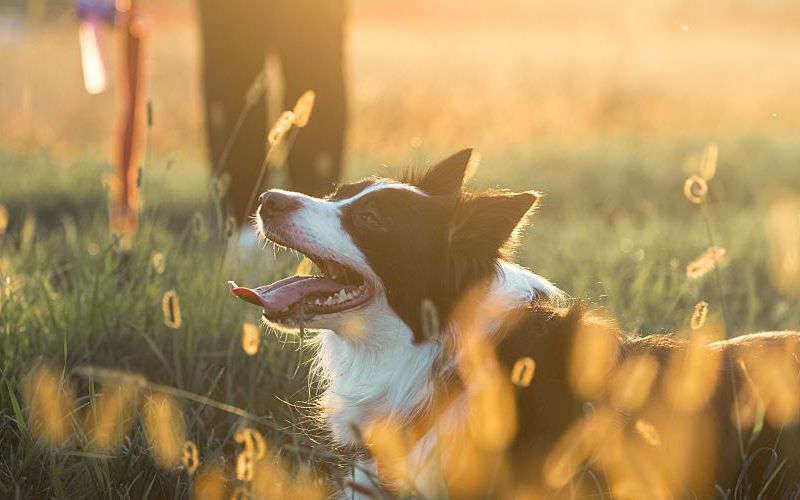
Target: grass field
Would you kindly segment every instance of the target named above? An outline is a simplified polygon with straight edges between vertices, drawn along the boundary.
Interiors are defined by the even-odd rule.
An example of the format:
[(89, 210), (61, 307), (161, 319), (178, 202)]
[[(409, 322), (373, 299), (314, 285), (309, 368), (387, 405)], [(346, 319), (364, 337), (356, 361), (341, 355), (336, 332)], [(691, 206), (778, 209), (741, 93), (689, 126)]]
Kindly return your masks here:
[[(538, 190), (546, 194), (517, 254), (518, 261), (554, 282), (571, 296), (602, 305), (633, 334), (685, 329), (695, 303), (704, 299), (724, 321), (729, 337), (752, 331), (800, 328), (797, 297), (779, 290), (770, 274), (770, 249), (778, 237), (767, 223), (771, 205), (800, 193), (800, 97), (800, 67), (787, 63), (800, 47), (800, 12), (787, 3), (772, 8), (697, 10), (682, 7), (642, 13), (628, 3), (622, 13), (607, 3), (590, 17), (576, 6), (557, 12), (511, 2), (506, 15), (473, 4), (442, 33), (439, 27), (452, 5), (407, 8), (389, 2), (354, 5), (350, 34), (352, 114), (347, 177), (396, 174), (409, 164), (423, 164), (462, 146), (475, 144), (484, 157), (472, 186)], [(0, 73), (21, 75), (0, 89), (0, 202), (8, 211), (8, 224), (0, 237), (0, 497), (189, 497), (193, 481), (183, 470), (163, 471), (150, 457), (140, 415), (120, 450), (111, 455), (91, 450), (80, 435), (62, 449), (37, 447), (22, 409), (21, 378), (39, 360), (49, 360), (74, 386), (79, 410), (87, 411), (99, 386), (72, 371), (89, 365), (141, 373), (147, 380), (200, 397), (176, 397), (185, 414), (187, 436), (197, 443), (204, 464), (224, 463), (231, 471), (238, 426), (247, 418), (213, 406), (211, 400), (244, 409), (293, 473), (310, 464), (327, 479), (345, 464), (314, 430), (302, 340), (262, 332), (259, 353), (249, 356), (241, 348), (242, 323), (258, 321), (258, 312), (229, 296), (225, 283), (230, 278), (253, 284), (290, 272), (298, 262), (295, 256), (264, 251), (249, 269), (223, 270), (226, 238), (209, 193), (201, 143), (196, 87), (184, 101), (179, 92), (184, 79), (165, 73), (168, 67), (192, 74), (195, 64), (193, 36), (185, 2), (155, 10), (164, 36), (156, 39), (151, 83), (157, 118), (151, 136), (153, 156), (145, 167), (143, 224), (131, 251), (123, 251), (106, 230), (106, 194), (101, 179), (112, 170), (104, 158), (113, 95), (94, 103), (81, 96), (79, 74), (70, 63), (72, 27), (65, 19), (31, 32), (20, 46), (0, 45)], [(705, 205), (694, 205), (683, 196), (683, 183), (694, 167), (686, 160), (713, 141), (719, 145), (719, 162)], [(685, 265), (713, 244), (727, 249), (726, 265), (702, 279), (687, 279)], [(48, 68), (35, 62), (44, 52), (63, 45), (59, 69), (66, 75), (59, 93), (50, 88)], [(163, 324), (162, 296), (171, 289), (179, 297), (182, 323), (176, 330)], [(482, 14), (494, 23), (471, 31), (470, 19)], [(164, 255), (163, 274), (152, 265), (156, 251)], [(168, 168), (168, 157), (175, 152), (180, 160)], [(399, 70), (414, 63), (414, 76)], [(77, 97), (66, 104), (60, 91)], [(586, 26), (574, 38), (571, 26)]]

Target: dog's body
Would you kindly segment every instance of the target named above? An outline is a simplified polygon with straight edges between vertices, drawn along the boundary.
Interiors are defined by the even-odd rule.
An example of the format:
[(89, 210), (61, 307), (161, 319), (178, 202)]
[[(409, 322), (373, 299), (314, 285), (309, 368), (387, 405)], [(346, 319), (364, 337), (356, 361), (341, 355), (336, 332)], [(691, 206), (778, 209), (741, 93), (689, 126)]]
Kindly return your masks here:
[[(753, 493), (755, 479), (736, 484), (748, 446), (782, 435), (797, 440), (795, 400), (785, 400), (781, 434), (775, 421), (754, 420), (760, 431), (747, 447), (731, 439), (731, 429), (737, 429), (729, 414), (736, 388), (752, 382), (737, 364), (748, 344), (782, 344), (794, 356), (797, 334), (754, 337), (695, 349), (695, 345), (666, 337), (631, 339), (579, 309), (565, 310), (553, 305), (562, 293), (545, 279), (504, 260), (508, 246), (536, 202), (537, 194), (500, 192), (472, 195), (461, 190), (472, 152), (463, 150), (433, 167), (424, 176), (402, 182), (373, 179), (346, 185), (325, 200), (276, 190), (263, 194), (257, 220), (259, 232), (275, 243), (298, 250), (314, 261), (323, 273), (320, 277), (292, 277), (255, 290), (230, 286), (239, 297), (263, 307), (266, 320), (280, 329), (318, 328), (316, 368), (327, 386), (320, 402), (325, 424), (338, 445), (364, 451), (364, 434), (377, 420), (390, 422), (403, 433), (402, 476), (381, 458), (364, 460), (361, 472), (376, 472), (386, 486), (398, 488), (412, 487), (432, 496), (446, 488), (451, 494), (485, 496), (487, 486), (498, 492), (523, 483), (533, 488), (561, 488), (566, 484), (585, 489), (587, 480), (575, 472), (588, 469), (615, 479), (622, 458), (608, 454), (599, 464), (589, 459), (597, 450), (640, 449), (642, 444), (629, 442), (632, 427), (649, 429), (661, 442), (635, 456), (649, 465), (648, 485), (679, 496), (690, 490), (708, 494), (717, 477), (722, 488)], [(615, 393), (612, 374), (625, 369), (625, 361), (647, 353), (646, 366), (663, 367), (682, 352), (690, 365), (718, 350), (719, 379), (701, 402), (707, 409), (696, 408), (698, 400), (667, 400), (655, 388), (633, 402), (623, 389)], [(572, 371), (587, 325), (602, 332), (587, 339), (607, 338), (608, 360), (592, 373), (591, 357), (581, 361), (593, 377), (585, 380)], [(703, 467), (693, 468), (685, 456), (674, 467), (663, 460), (687, 448), (673, 446), (674, 422), (688, 435), (715, 440), (702, 447), (708, 456)], [(506, 374), (525, 356), (537, 367), (532, 384), (513, 393)], [(785, 486), (798, 478), (797, 445), (771, 482), (768, 487)], [(579, 435), (581, 456), (570, 457), (563, 439)], [(746, 472), (769, 470), (769, 461), (755, 456)], [(372, 485), (368, 473), (356, 478), (356, 489)], [(614, 442), (587, 435), (587, 429), (599, 429)], [(505, 472), (480, 475), (474, 467), (480, 462), (485, 470)], [(672, 412), (663, 429), (660, 415)], [(433, 331), (438, 316), (441, 331)], [(622, 412), (624, 418), (607, 418)]]

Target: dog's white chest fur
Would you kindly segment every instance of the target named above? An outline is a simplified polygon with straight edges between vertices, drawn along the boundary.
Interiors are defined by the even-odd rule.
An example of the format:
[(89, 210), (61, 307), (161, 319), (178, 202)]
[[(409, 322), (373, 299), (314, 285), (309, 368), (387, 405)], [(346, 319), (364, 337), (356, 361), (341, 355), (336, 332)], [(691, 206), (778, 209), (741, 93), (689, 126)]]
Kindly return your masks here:
[[(436, 383), (432, 378), (434, 361), (441, 346), (434, 342), (412, 343), (412, 333), (406, 324), (397, 317), (386, 303), (380, 301), (367, 306), (338, 333), (328, 330), (320, 334), (317, 368), (327, 387), (321, 399), (321, 404), (326, 424), (336, 442), (341, 445), (359, 444), (356, 428), (361, 431), (377, 416), (390, 418), (401, 422), (413, 417), (413, 412), (421, 407), (426, 400), (433, 396)], [(554, 295), (560, 293), (556, 287), (543, 278), (523, 268), (503, 261), (489, 291), (492, 313), (496, 314), (522, 307), (538, 295)], [(370, 333), (367, 337), (358, 329), (368, 328)]]

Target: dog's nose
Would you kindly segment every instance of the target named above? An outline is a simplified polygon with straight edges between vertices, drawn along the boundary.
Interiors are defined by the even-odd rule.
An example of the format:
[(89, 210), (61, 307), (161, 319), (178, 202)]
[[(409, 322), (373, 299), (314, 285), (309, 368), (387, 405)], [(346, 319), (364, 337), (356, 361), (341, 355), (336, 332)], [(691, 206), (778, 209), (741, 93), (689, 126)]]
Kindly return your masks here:
[(290, 212), (298, 208), (300, 204), (296, 198), (286, 193), (271, 190), (263, 193), (259, 198), (260, 203), (259, 214), (265, 220), (274, 216)]

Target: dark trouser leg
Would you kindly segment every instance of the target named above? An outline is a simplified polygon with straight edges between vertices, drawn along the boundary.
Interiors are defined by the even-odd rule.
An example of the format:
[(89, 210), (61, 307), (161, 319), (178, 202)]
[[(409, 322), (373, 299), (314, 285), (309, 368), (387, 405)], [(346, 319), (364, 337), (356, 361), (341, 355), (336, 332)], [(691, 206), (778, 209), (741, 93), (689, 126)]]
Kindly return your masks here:
[(344, 0), (294, 0), (281, 6), (281, 18), (286, 29), (278, 34), (279, 51), (286, 83), (285, 88), (286, 108), (291, 109), (297, 98), (309, 89), (316, 91), (316, 102), (308, 126), (297, 132), (296, 140), (288, 158), (288, 169), (289, 189), (317, 196), (331, 192), (340, 177), (346, 120), (346, 102), (343, 65), (343, 28), (346, 7)]
[[(265, 57), (266, 8), (264, 2), (241, 0), (198, 0), (201, 28), (206, 125), (212, 168), (216, 168), (245, 103), (245, 94), (256, 76), (263, 69)], [(225, 199), (229, 214), (234, 216), (239, 223), (247, 223), (248, 207), (254, 207), (255, 203), (251, 204), (250, 196), (257, 179), (266, 150), (266, 119), (263, 95), (248, 113), (222, 167), (222, 171), (231, 175), (230, 183)]]

